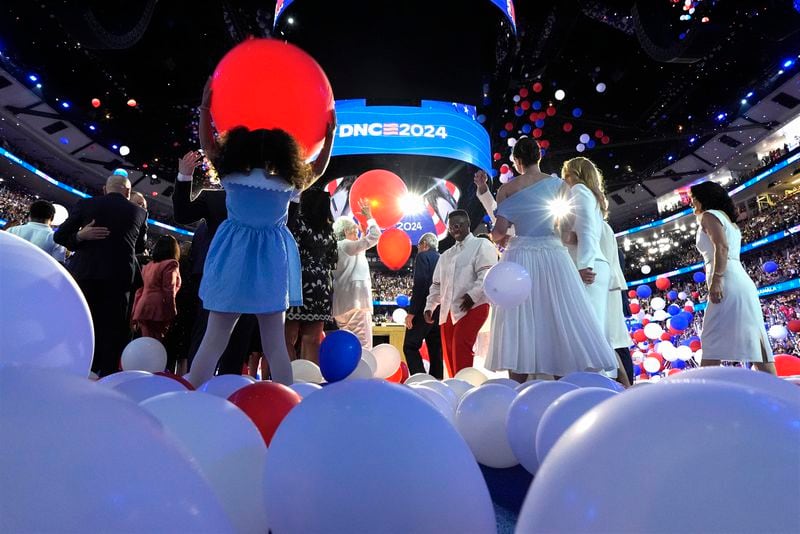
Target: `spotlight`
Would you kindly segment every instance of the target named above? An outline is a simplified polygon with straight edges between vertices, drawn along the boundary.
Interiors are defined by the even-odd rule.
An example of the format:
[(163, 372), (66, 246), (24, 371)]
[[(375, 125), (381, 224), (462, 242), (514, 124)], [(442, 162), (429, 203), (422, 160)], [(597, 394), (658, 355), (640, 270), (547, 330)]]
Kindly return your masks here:
[(70, 108), (70, 104), (66, 101), (65, 101), (61, 103), (62, 107), (66, 109)]
[(793, 59), (789, 59), (785, 61), (782, 64), (784, 68), (790, 68), (794, 65), (794, 61)]
[(417, 194), (409, 193), (400, 198), (399, 204), (404, 214), (415, 214), (422, 213), (425, 209), (425, 205), (423, 197)]
[(38, 77), (35, 75), (32, 74), (28, 76), (28, 77), (31, 82), (36, 82), (38, 81)]
[(571, 213), (571, 205), (568, 199), (559, 197), (554, 199), (550, 201), (548, 205), (548, 209), (551, 215), (556, 219), (560, 219), (567, 216)]

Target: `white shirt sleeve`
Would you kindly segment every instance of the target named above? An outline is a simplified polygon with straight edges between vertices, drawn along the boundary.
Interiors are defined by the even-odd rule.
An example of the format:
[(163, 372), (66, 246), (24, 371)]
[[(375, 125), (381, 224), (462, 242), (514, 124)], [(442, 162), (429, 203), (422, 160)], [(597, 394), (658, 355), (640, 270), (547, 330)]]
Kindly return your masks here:
[(479, 200), (490, 218), (492, 224), (495, 224), (496, 219), (495, 212), (497, 208), (497, 204), (495, 199), (492, 195), (488, 189), (483, 193), (479, 193), (476, 195)]
[(478, 238), (481, 242), (476, 252), (473, 262), (473, 267), (475, 276), (475, 280), (472, 287), (466, 292), (476, 304), (484, 299), (483, 285), (484, 279), (489, 269), (497, 263), (497, 253), (495, 247), (488, 241), (482, 238)]
[(433, 311), (440, 304), (441, 298), (441, 273), (440, 271), (442, 263), (441, 259), (438, 261), (433, 273), (431, 285), (429, 289), (429, 294), (426, 301), (425, 311)]
[(599, 246), (601, 236), (599, 222), (597, 201), (589, 189), (581, 183), (571, 187), (571, 201), (575, 217), (572, 230), (577, 234), (577, 248), (576, 261), (578, 270), (589, 268), (594, 268), (597, 247)]
[(376, 245), (380, 237), (381, 233), (380, 229), (374, 219), (369, 219), (367, 222), (367, 230), (363, 236), (359, 239), (354, 241), (346, 240), (342, 243), (341, 250), (350, 256), (355, 256), (369, 249)]

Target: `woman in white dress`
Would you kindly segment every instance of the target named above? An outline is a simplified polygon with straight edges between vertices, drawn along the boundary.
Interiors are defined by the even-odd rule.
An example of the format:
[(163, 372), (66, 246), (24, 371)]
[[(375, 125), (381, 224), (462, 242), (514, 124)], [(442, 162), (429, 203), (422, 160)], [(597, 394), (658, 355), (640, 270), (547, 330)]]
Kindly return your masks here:
[[(567, 219), (567, 247), (584, 284), (593, 311), (598, 321), (604, 328), (603, 332), (612, 347), (617, 348), (620, 328), (624, 328), (624, 318), (621, 313), (621, 298), (617, 290), (624, 286), (624, 277), (620, 281), (621, 273), (617, 252), (615, 246), (611, 258), (603, 248), (604, 240), (608, 241), (610, 229), (605, 221), (608, 205), (603, 189), (602, 174), (590, 159), (578, 157), (566, 161), (562, 168), (562, 176), (570, 189), (570, 202), (571, 212)], [(616, 377), (625, 387), (630, 385), (626, 372), (616, 372)], [(618, 301), (619, 307), (610, 308), (612, 296)], [(630, 339), (626, 336), (625, 346)], [(609, 249), (609, 244), (605, 243), (605, 248)]]
[(702, 366), (719, 365), (721, 360), (751, 361), (757, 369), (776, 375), (774, 357), (769, 343), (756, 287), (740, 262), (741, 232), (735, 223), (736, 215), (733, 203), (725, 190), (719, 184), (709, 181), (690, 187), (690, 193), (694, 210), (699, 220), (696, 245), (704, 260), (709, 295), (701, 335), (703, 351)]
[[(508, 244), (501, 260), (521, 264), (530, 274), (532, 286), (529, 298), (517, 307), (494, 307), (491, 329), (492, 338), (486, 366), (493, 370), (509, 370), (513, 379), (524, 381), (528, 374), (544, 374), (559, 377), (574, 371), (593, 370), (613, 370), (617, 368), (615, 354), (606, 340), (603, 327), (594, 314), (580, 278), (558, 233), (556, 223), (568, 207), (566, 185), (559, 179), (542, 173), (539, 168), (541, 153), (538, 144), (532, 138), (522, 138), (515, 145), (512, 156), (515, 168), (520, 174), (514, 181), (502, 186), (497, 195), (496, 223), (491, 238), (497, 243)], [(507, 231), (512, 224), (517, 234), (509, 238)]]

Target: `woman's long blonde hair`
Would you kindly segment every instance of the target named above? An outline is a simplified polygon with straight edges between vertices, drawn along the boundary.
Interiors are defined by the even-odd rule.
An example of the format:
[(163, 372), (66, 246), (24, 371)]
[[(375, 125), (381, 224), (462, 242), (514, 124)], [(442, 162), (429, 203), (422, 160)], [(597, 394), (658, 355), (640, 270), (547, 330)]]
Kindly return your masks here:
[(608, 216), (608, 201), (605, 195), (604, 186), (604, 180), (602, 174), (595, 164), (587, 158), (583, 157), (576, 157), (564, 162), (562, 169), (562, 177), (564, 177), (568, 171), (575, 175), (579, 183), (583, 184), (594, 194), (604, 218)]

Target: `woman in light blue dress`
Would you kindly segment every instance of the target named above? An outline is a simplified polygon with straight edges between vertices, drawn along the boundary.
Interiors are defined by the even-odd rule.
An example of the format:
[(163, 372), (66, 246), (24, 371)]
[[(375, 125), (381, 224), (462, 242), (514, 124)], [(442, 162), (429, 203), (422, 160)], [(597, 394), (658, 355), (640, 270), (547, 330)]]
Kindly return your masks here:
[(221, 224), (209, 248), (200, 289), (200, 298), (209, 312), (208, 327), (186, 378), (196, 386), (211, 378), (219, 358), (226, 346), (232, 331), (242, 313), (255, 314), (258, 320), (264, 354), (267, 358), (273, 381), (289, 385), (293, 380), (289, 356), (284, 341), (284, 312), (290, 306), (302, 306), (301, 266), (296, 241), (286, 226), (289, 202), (321, 175), (329, 161), (335, 119), (330, 125), (323, 149), (316, 161), (310, 165), (303, 162), (299, 146), (289, 134), (280, 130), (248, 130), (242, 127), (231, 130), (212, 158), (225, 190), (228, 219)]
[[(494, 307), (491, 326), (491, 343), (486, 366), (493, 370), (509, 370), (515, 380), (524, 381), (529, 374), (563, 376), (575, 371), (611, 371), (617, 368), (616, 356), (604, 334), (604, 329), (593, 312), (581, 279), (557, 230), (556, 222), (567, 214), (569, 209), (569, 192), (564, 182), (541, 172), (538, 167), (541, 154), (538, 144), (532, 138), (522, 138), (514, 146), (512, 159), (520, 176), (500, 189), (497, 198), (496, 224), (492, 232), (493, 241), (508, 245), (500, 260), (518, 263), (529, 272), (532, 283), (530, 296), (517, 307)], [(512, 224), (517, 235), (509, 238), (508, 231)]]

